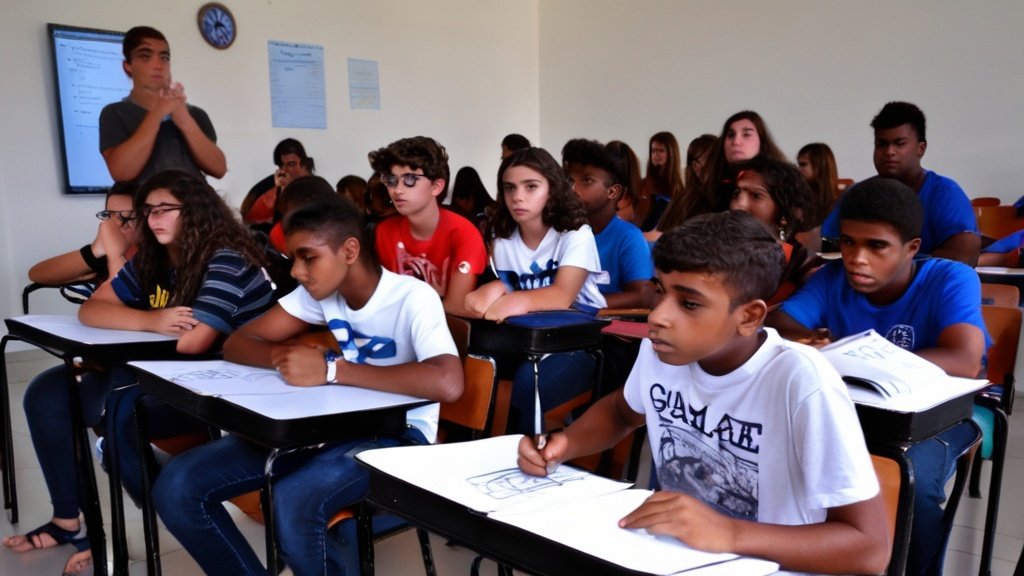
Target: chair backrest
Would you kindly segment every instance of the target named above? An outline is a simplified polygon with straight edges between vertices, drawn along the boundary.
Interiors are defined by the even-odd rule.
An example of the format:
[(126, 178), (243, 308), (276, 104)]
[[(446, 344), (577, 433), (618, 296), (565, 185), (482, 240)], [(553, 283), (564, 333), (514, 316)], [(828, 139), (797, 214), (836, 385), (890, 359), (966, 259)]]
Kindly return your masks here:
[(469, 431), (473, 439), (485, 436), (493, 411), (497, 378), (497, 369), (493, 358), (468, 354), (470, 322), (465, 319), (448, 315), (447, 322), (463, 364), (465, 386), (463, 394), (456, 402), (442, 403), (440, 410), (441, 432), (445, 432), (445, 424), (452, 424)]
[(971, 199), (971, 206), (999, 206), (1001, 203), (1001, 199), (994, 197), (980, 197)]
[(846, 178), (839, 178), (837, 181), (837, 185), (839, 192), (843, 192), (855, 183), (854, 179)]
[(1018, 307), (1020, 300), (1020, 292), (1017, 286), (1007, 284), (985, 283), (981, 283), (982, 305), (990, 305), (1002, 307)]
[[(996, 384), (1009, 385), (1012, 381), (1012, 376), (1014, 372), (1022, 322), (1022, 310), (1018, 307), (1009, 307), (982, 305), (982, 314), (987, 329), (993, 341), (993, 345), (989, 348), (987, 356), (988, 365), (987, 370), (987, 376), (990, 381)], [(1008, 393), (1013, 394), (1011, 389)]]
[(998, 239), (1009, 235), (1018, 230), (1024, 225), (1024, 220), (1017, 218), (1017, 208), (1011, 205), (1000, 205), (996, 206), (974, 206), (978, 226), (982, 235)]
[(895, 460), (881, 455), (871, 454), (871, 459), (877, 476), (886, 513), (888, 534), (890, 544), (894, 543), (897, 520), (901, 482), (901, 471), (899, 465)]

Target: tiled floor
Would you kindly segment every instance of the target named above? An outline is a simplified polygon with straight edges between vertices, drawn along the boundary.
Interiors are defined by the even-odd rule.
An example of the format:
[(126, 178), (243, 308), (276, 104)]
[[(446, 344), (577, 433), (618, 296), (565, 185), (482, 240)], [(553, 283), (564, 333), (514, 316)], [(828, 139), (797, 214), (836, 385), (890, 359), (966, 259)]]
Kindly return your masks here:
[[(20, 408), (22, 395), (29, 378), (57, 362), (38, 350), (8, 354), (8, 374), (11, 385), (12, 417), (21, 519), (19, 525), (11, 525), (5, 517), (0, 522), (0, 537), (30, 529), (47, 521), (51, 512), (48, 496), (31, 445), (23, 413)], [(1011, 576), (1024, 542), (1024, 485), (1017, 482), (1024, 477), (1024, 408), (1011, 416), (1011, 435), (1006, 466), (992, 574), (996, 576)], [(986, 502), (965, 497), (961, 502), (947, 554), (946, 575), (963, 576), (977, 574)], [(377, 573), (385, 576), (423, 573), (415, 532), (407, 531), (376, 544)], [(67, 546), (21, 554), (0, 548), (0, 574), (7, 576), (59, 574), (71, 550)], [(172, 576), (189, 576), (202, 574), (201, 570), (164, 530), (161, 535), (161, 544), (163, 573)], [(433, 537), (433, 548), (439, 574), (467, 574), (474, 555), (468, 550), (446, 546), (443, 540)], [(141, 524), (139, 512), (128, 502), (127, 518), (130, 556), (133, 560), (131, 575), (145, 574)], [(263, 528), (236, 510), (236, 519), (257, 551), (263, 551)], [(109, 511), (106, 476), (102, 471), (97, 471), (104, 509)], [(484, 574), (495, 574), (493, 563), (484, 563)], [(982, 487), (986, 487), (990, 465), (986, 464)]]

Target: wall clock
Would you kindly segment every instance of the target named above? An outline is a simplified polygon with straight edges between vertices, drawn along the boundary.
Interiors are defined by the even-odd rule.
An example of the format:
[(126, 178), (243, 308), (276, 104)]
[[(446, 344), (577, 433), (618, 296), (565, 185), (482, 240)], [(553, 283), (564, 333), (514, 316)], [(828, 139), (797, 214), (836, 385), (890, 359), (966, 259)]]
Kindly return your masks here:
[(204, 5), (198, 10), (197, 19), (200, 32), (204, 40), (214, 48), (223, 49), (230, 47), (235, 40), (237, 33), (236, 21), (228, 8), (220, 3), (212, 2)]

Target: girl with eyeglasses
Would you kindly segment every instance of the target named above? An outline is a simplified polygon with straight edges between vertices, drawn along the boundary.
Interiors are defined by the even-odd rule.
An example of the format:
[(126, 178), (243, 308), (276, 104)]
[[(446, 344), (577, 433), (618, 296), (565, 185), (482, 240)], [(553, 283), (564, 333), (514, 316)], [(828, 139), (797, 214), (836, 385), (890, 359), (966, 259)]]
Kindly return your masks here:
[[(227, 205), (205, 181), (184, 172), (168, 171), (156, 174), (142, 185), (134, 203), (139, 239), (137, 254), (109, 281), (101, 285), (80, 308), (79, 319), (83, 324), (104, 328), (154, 332), (177, 337), (177, 352), (193, 355), (217, 349), (229, 333), (271, 306), (273, 288), (263, 268), (263, 253)], [(35, 377), (25, 392), (24, 403), (31, 436), (54, 508), (52, 521), (26, 534), (6, 538), (3, 545), (21, 552), (69, 543), (78, 550), (67, 563), (65, 572), (78, 573), (91, 562), (88, 540), (79, 519), (79, 483), (72, 442), (72, 408), (66, 368), (60, 365)], [(116, 451), (124, 486), (137, 500), (141, 495), (140, 460), (132, 410), (139, 393), (133, 372), (124, 365), (104, 373), (86, 372), (77, 390), (84, 425), (105, 425), (104, 445), (118, 448), (104, 451), (104, 456)], [(146, 406), (151, 440), (165, 438), (206, 429), (205, 425), (153, 399)]]
[(35, 264), (27, 273), (32, 282), (50, 286), (72, 284), (71, 289), (75, 295), (88, 298), (97, 286), (109, 278), (116, 275), (124, 264), (134, 253), (137, 241), (136, 222), (133, 206), (134, 197), (138, 183), (115, 183), (106, 196), (105, 208), (96, 215), (100, 222), (96, 236), (91, 243), (85, 245), (80, 249), (58, 255)]

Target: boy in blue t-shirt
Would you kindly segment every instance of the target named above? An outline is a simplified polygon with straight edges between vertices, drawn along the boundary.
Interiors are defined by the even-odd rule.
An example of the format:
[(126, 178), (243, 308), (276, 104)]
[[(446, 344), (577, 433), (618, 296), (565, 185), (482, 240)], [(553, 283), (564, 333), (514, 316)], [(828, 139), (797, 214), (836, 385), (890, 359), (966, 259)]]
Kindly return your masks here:
[(564, 146), (562, 152), (563, 165), (573, 189), (584, 205), (589, 223), (593, 230), (603, 271), (598, 281), (598, 288), (605, 297), (608, 308), (647, 308), (650, 304), (650, 281), (653, 271), (648, 245), (638, 227), (616, 216), (616, 206), (628, 182), (624, 176), (625, 159), (619, 158), (607, 147), (593, 140), (573, 139)]
[[(971, 266), (977, 265), (981, 241), (974, 212), (967, 195), (954, 180), (922, 168), (921, 161), (927, 148), (925, 115), (912, 103), (895, 101), (887, 103), (871, 122), (874, 133), (874, 163), (878, 176), (897, 179), (916, 192), (922, 203), (924, 214), (923, 225), (920, 234), (920, 253), (962, 262)], [(822, 236), (832, 238), (839, 235), (838, 208), (834, 208), (822, 225)]]
[(604, 397), (564, 431), (551, 434), (539, 451), (535, 438), (525, 437), (519, 444), (519, 466), (524, 472), (544, 476), (551, 465), (605, 449), (646, 423), (661, 489), (618, 522), (620, 527), (676, 538), (698, 550), (765, 557), (794, 572), (880, 574), (889, 558), (884, 512), (877, 483), (851, 401), (838, 374), (823, 357), (807, 347), (783, 340), (774, 330), (761, 327), (767, 310), (766, 300), (776, 289), (783, 270), (783, 253), (777, 241), (752, 215), (736, 211), (698, 216), (665, 233), (653, 249), (658, 299), (648, 318), (649, 339), (643, 341), (639, 355), (625, 386)]
[[(826, 265), (776, 311), (769, 315), (768, 324), (777, 328), (783, 336), (818, 345), (872, 328), (895, 344), (921, 356), (943, 368), (949, 375), (975, 378), (981, 372), (987, 337), (980, 309), (980, 282), (974, 270), (961, 263), (939, 258), (915, 260), (920, 246), (923, 215), (921, 202), (914, 190), (893, 178), (873, 177), (848, 189), (839, 206), (841, 260)], [(956, 455), (974, 439), (973, 424), (963, 423), (945, 431), (936, 438), (912, 447), (909, 453), (915, 469), (915, 505), (907, 574), (940, 573), (948, 534), (941, 529), (944, 483), (953, 473)]]

